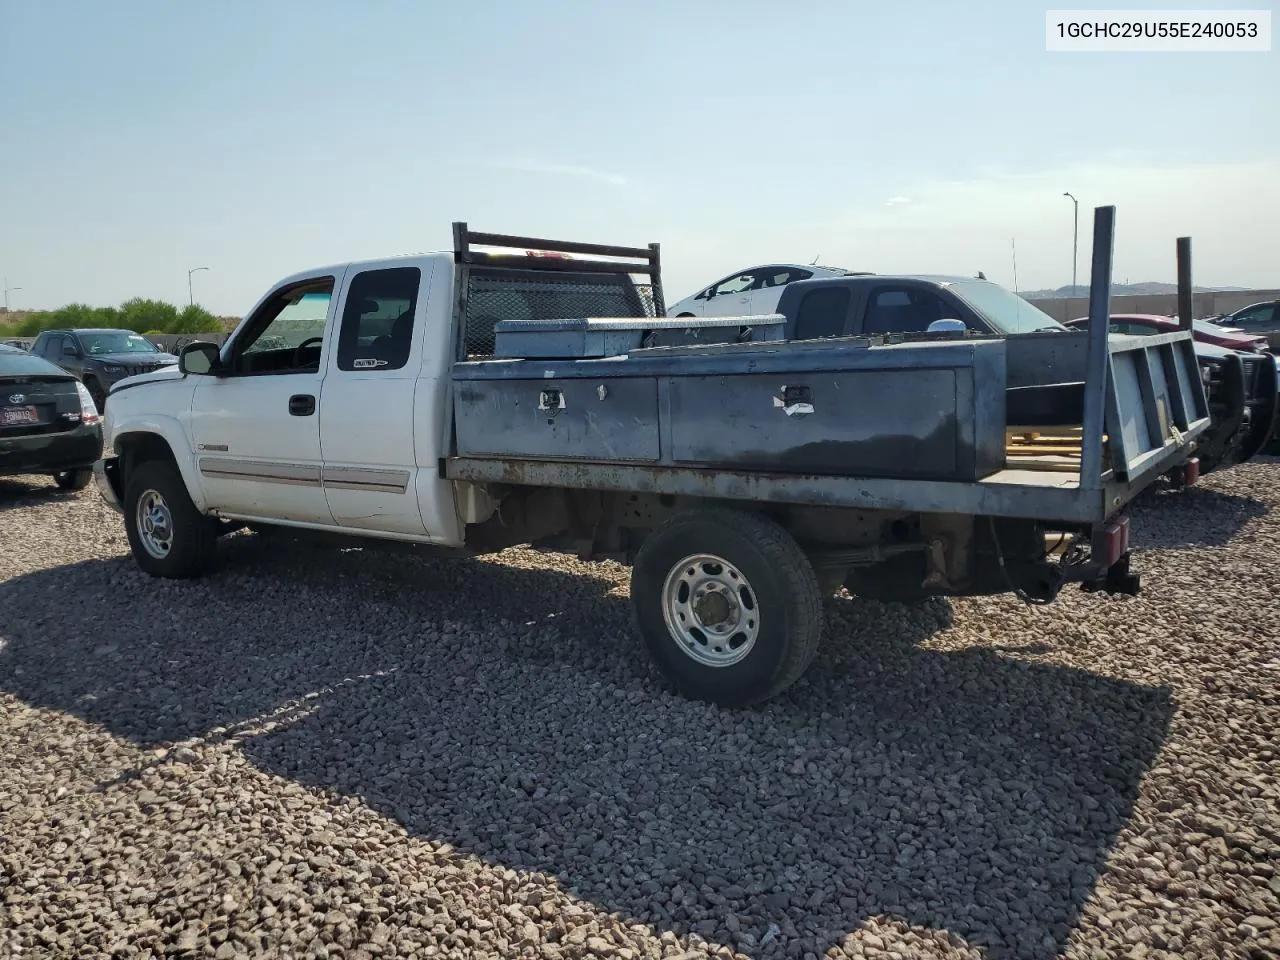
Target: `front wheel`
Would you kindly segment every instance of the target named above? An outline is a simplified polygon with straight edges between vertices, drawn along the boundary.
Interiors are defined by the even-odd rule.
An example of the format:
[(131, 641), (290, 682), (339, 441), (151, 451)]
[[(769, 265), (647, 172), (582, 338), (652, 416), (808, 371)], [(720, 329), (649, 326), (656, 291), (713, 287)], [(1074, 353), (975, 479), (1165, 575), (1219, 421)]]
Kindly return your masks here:
[(749, 705), (775, 696), (796, 682), (815, 657), (821, 630), (822, 599), (813, 567), (795, 540), (776, 523), (755, 514), (730, 510), (703, 510), (677, 516), (653, 532), (640, 547), (632, 572), (631, 594), (640, 632), (659, 669), (683, 695), (731, 707)]
[(213, 559), (218, 530), (216, 520), (201, 514), (194, 505), (175, 464), (166, 461), (152, 460), (143, 462), (129, 472), (123, 505), (127, 534), (133, 555), (140, 568), (152, 576), (177, 579), (196, 577), (207, 570)]
[(92, 470), (88, 468), (82, 468), (54, 473), (53, 478), (58, 488), (65, 491), (78, 491), (83, 489), (91, 482), (93, 475)]

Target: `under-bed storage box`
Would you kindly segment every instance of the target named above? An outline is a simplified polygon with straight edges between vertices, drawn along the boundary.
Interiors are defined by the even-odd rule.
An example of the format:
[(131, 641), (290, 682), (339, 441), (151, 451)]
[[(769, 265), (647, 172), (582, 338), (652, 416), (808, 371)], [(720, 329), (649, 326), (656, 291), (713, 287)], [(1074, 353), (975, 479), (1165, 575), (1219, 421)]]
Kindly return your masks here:
[(453, 372), (456, 451), (458, 456), (655, 463), (739, 470), (975, 481), (1004, 465), (1005, 344), (999, 340), (891, 344), (871, 347), (864, 340), (850, 339), (634, 350), (626, 357), (574, 360), (497, 360), (457, 363)]

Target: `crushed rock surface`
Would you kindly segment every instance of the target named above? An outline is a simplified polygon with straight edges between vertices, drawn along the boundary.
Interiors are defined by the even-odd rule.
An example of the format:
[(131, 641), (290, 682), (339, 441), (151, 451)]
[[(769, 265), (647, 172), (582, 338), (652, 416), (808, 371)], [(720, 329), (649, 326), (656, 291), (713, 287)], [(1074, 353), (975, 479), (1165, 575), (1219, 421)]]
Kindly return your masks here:
[(521, 549), (467, 562), (311, 549), (246, 533), (226, 538), (217, 572), (187, 584), (149, 579), (133, 566), (120, 520), (91, 490), (63, 495), (39, 477), (0, 482), (0, 957), (469, 957), (584, 958), (1280, 958), (1280, 641), (1280, 461), (1264, 459), (1209, 476), (1185, 493), (1147, 495), (1133, 513), (1142, 596), (1113, 599), (1067, 589), (1053, 606), (1030, 609), (1011, 597), (932, 601), (916, 608), (839, 597), (828, 600), (824, 653), (788, 694), (754, 711), (726, 711), (673, 696), (632, 635), (625, 568)]

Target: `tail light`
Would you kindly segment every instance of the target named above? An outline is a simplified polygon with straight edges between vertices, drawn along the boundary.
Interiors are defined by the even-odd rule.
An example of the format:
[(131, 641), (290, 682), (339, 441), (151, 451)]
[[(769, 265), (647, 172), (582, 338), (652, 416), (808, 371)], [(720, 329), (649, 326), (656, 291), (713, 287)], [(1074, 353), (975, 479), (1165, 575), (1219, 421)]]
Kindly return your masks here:
[(1129, 549), (1129, 518), (1125, 516), (1110, 524), (1102, 531), (1098, 544), (1105, 566), (1109, 567), (1118, 561)]
[(81, 402), (81, 423), (91, 424), (100, 422), (101, 416), (91, 395), (83, 383), (77, 382), (76, 387)]
[(1184, 485), (1189, 486), (1193, 485), (1198, 481), (1200, 474), (1200, 461), (1198, 457), (1191, 457), (1187, 462), (1185, 466), (1185, 476)]

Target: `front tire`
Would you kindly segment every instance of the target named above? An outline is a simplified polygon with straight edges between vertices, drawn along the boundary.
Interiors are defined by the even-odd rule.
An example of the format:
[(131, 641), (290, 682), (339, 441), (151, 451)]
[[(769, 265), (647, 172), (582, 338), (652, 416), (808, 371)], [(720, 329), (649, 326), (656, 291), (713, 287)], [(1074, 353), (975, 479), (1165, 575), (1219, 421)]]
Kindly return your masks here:
[(160, 460), (148, 460), (128, 472), (123, 506), (127, 535), (134, 558), (140, 568), (152, 576), (176, 579), (197, 577), (208, 569), (213, 560), (218, 530), (216, 520), (201, 514), (194, 505), (175, 464)]
[(84, 489), (92, 481), (93, 475), (92, 469), (82, 468), (59, 472), (53, 475), (54, 482), (60, 490), (69, 491), (78, 491)]
[(776, 696), (797, 681), (814, 658), (821, 633), (822, 599), (813, 567), (795, 540), (777, 524), (753, 513), (717, 509), (696, 511), (676, 516), (653, 532), (640, 547), (632, 571), (631, 596), (641, 636), (662, 674), (685, 696), (729, 707), (747, 706)]

